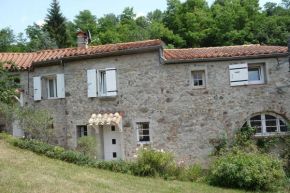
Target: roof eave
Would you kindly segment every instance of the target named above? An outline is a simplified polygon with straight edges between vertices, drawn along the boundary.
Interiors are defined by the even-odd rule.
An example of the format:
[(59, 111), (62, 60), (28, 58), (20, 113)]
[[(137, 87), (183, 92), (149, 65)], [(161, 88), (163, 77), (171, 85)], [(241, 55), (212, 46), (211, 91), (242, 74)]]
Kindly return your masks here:
[(34, 62), (32, 63), (34, 67), (46, 66), (50, 64), (51, 65), (57, 65), (61, 63), (61, 61), (72, 61), (89, 59), (107, 57), (114, 56), (127, 55), (134, 54), (142, 52), (143, 53), (155, 51), (160, 49), (161, 47), (162, 49), (162, 45), (158, 45), (154, 46), (151, 46), (147, 47), (130, 49), (126, 50), (120, 50), (107, 52), (90, 54), (80, 55), (64, 57), (62, 57), (58, 59), (41, 61), (39, 62)]
[(164, 64), (176, 64), (181, 63), (198, 62), (203, 62), (220, 61), (236, 60), (247, 59), (251, 59), (268, 58), (285, 57), (289, 56), (290, 54), (289, 52), (284, 53), (268, 54), (253, 55), (243, 56), (225, 57), (207, 58), (189, 59), (184, 59), (168, 60), (164, 60)]

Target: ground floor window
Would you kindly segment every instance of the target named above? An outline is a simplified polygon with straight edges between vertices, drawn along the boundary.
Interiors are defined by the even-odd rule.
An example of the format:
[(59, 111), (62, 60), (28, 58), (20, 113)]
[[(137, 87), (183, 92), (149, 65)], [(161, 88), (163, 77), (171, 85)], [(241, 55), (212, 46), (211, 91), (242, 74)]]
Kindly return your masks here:
[(87, 136), (88, 132), (87, 134), (87, 126), (77, 126), (77, 139), (81, 138), (79, 137)]
[(149, 122), (138, 122), (137, 124), (136, 122), (137, 130), (137, 138), (138, 142), (150, 142), (150, 129), (149, 125), (150, 126)]
[(273, 113), (259, 113), (261, 114), (256, 114), (249, 118), (243, 126), (243, 127), (247, 125), (247, 124), (257, 129), (257, 131), (256, 136), (265, 135), (285, 134), (289, 133), (288, 132), (287, 123), (285, 119), (278, 115)]

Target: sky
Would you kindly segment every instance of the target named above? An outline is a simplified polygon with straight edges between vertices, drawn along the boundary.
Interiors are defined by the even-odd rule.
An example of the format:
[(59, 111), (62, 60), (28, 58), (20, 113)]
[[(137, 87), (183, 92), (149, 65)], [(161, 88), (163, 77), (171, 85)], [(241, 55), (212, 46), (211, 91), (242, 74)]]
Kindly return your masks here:
[[(167, 6), (166, 0), (59, 0), (62, 13), (69, 21), (73, 21), (74, 17), (81, 11), (86, 10), (90, 10), (92, 14), (97, 16), (99, 18), (106, 14), (113, 13), (117, 15), (121, 14), (125, 7), (134, 7), (134, 12), (138, 15), (145, 15), (149, 12), (158, 9), (165, 11)], [(38, 24), (43, 24), (43, 21), (47, 14), (47, 10), (50, 6), (52, 0), (0, 0), (0, 30), (6, 27), (10, 27), (16, 35), (20, 32), (25, 33), (25, 30), (28, 25), (32, 25), (35, 21)], [(262, 7), (266, 2), (270, 2), (281, 3), (281, 0), (260, 0), (260, 6)], [(207, 0), (210, 6), (214, 0)], [(181, 0), (182, 3), (186, 0)]]

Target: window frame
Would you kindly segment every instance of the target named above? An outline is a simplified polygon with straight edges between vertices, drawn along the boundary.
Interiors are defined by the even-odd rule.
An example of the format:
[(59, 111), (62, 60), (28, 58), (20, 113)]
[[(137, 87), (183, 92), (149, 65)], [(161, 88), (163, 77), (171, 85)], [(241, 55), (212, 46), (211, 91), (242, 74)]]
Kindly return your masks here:
[(249, 75), (250, 69), (253, 68), (258, 68), (259, 70), (260, 80), (256, 80), (252, 81), (250, 80), (250, 76), (247, 77), (249, 77), (248, 83), (249, 81), (249, 85), (260, 84), (264, 84), (266, 83), (265, 78), (265, 65), (261, 63), (262, 64), (248, 64), (248, 75)]
[[(55, 76), (50, 76), (48, 77), (44, 77), (47, 83), (46, 87), (47, 89), (47, 99), (58, 99), (57, 90), (57, 77)], [(53, 87), (54, 93), (55, 93), (53, 97), (50, 96), (50, 88), (49, 81), (52, 80), (53, 80)]]
[[(269, 112), (265, 112), (261, 113), (257, 113), (250, 116), (246, 121), (243, 126), (246, 124), (251, 126), (251, 121), (250, 119), (258, 115), (261, 115), (261, 133), (257, 133), (253, 136), (257, 137), (260, 136), (265, 136), (282, 135), (289, 135), (289, 131), (281, 131), (280, 121), (282, 121), (285, 125), (287, 128), (287, 120), (277, 114)], [(276, 125), (275, 126), (277, 127), (277, 131), (275, 132), (267, 132), (267, 130), (266, 121), (269, 120), (269, 119), (266, 120), (266, 115), (269, 115), (275, 117), (276, 121)]]
[[(77, 140), (82, 137), (87, 136), (88, 136), (88, 127), (85, 125), (77, 125), (76, 130), (76, 138)], [(83, 132), (82, 130), (83, 127)]]
[[(98, 94), (100, 97), (105, 96), (107, 96), (107, 86), (106, 73), (106, 69), (101, 69), (97, 70), (97, 82)], [(106, 92), (103, 91), (104, 87), (106, 88)]]
[[(196, 71), (191, 71), (191, 73), (192, 85), (194, 89), (202, 88), (206, 88), (206, 81), (205, 74), (205, 70), (194, 70)], [(195, 79), (194, 80), (194, 75), (197, 75), (195, 74), (200, 74), (202, 75), (202, 79), (201, 79), (203, 84), (201, 85), (196, 86), (194, 83)], [(199, 78), (198, 80), (200, 80)]]
[[(150, 144), (152, 140), (151, 134), (151, 130), (150, 125), (152, 124), (148, 121), (136, 121), (135, 123), (137, 138), (137, 143), (140, 144)], [(149, 137), (149, 141), (140, 141), (140, 137), (138, 125), (139, 124), (141, 123), (145, 123), (148, 124), (148, 129), (149, 133), (148, 135), (144, 135), (142, 136), (147, 136)]]

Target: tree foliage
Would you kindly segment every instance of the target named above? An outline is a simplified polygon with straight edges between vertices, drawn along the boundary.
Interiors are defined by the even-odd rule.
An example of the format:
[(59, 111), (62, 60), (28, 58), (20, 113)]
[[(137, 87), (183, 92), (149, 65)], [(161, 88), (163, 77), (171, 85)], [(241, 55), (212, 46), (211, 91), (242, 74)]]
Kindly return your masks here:
[(51, 2), (51, 6), (48, 10), (48, 13), (46, 17), (45, 22), (44, 28), (49, 34), (50, 38), (52, 38), (56, 43), (59, 49), (60, 48), (64, 48), (68, 46), (68, 37), (66, 29), (66, 19), (62, 14), (60, 10), (59, 2), (57, 0), (53, 0), (52, 4)]

